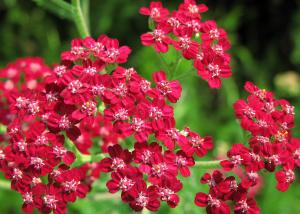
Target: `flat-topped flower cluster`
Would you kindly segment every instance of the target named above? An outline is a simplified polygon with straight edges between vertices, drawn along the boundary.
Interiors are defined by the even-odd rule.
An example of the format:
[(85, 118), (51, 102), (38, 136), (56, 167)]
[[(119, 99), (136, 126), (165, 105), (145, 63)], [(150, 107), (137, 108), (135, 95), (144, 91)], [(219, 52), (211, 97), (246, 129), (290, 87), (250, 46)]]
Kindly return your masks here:
[[(101, 173), (110, 173), (110, 179), (105, 183), (110, 193), (121, 192), (121, 200), (137, 212), (146, 209), (156, 212), (164, 201), (173, 209), (181, 201), (177, 193), (184, 187), (180, 179), (191, 176), (189, 168), (195, 165), (195, 159), (203, 158), (213, 147), (212, 136), (202, 136), (186, 127), (177, 130), (173, 106), (180, 98), (182, 90), (180, 82), (172, 79), (162, 70), (152, 73), (153, 83), (139, 75), (135, 68), (127, 68), (120, 65), (126, 63), (131, 50), (128, 46), (121, 46), (117, 40), (101, 34), (96, 41), (90, 37), (74, 39), (70, 50), (61, 53), (61, 63), (51, 68), (44, 64), (41, 58), (22, 58), (0, 70), (0, 126), (6, 128), (6, 132), (0, 133), (0, 169), (11, 183), (11, 188), (19, 192), (23, 198), (23, 211), (31, 214), (36, 207), (41, 213), (67, 213), (66, 205), (86, 196)], [(207, 207), (207, 213), (230, 213), (230, 208), (226, 201), (234, 201), (234, 212), (239, 213), (260, 213), (255, 200), (247, 195), (249, 190), (257, 185), (260, 170), (266, 169), (271, 172), (276, 171), (277, 188), (284, 192), (295, 179), (294, 169), (299, 166), (300, 151), (298, 139), (292, 137), (291, 129), (294, 124), (294, 109), (286, 100), (276, 100), (270, 92), (260, 89), (250, 82), (245, 87), (250, 94), (247, 101), (239, 100), (234, 105), (236, 116), (241, 122), (241, 127), (252, 134), (248, 147), (242, 144), (234, 144), (227, 154), (228, 159), (220, 161), (223, 171), (215, 171), (211, 174), (205, 173), (200, 182), (210, 186), (209, 193), (198, 193), (194, 199), (197, 206)], [(148, 46), (153, 45), (157, 52), (167, 53), (170, 45), (182, 54), (183, 59), (194, 61), (193, 65), (201, 77), (206, 80), (211, 88), (221, 88), (221, 79), (232, 76), (229, 65), (230, 57), (225, 51), (230, 47), (225, 30), (217, 27), (214, 21), (202, 21), (201, 14), (209, 9), (203, 4), (197, 5), (194, 0), (185, 0), (176, 11), (170, 12), (159, 2), (151, 2), (150, 8), (140, 8), (140, 13), (149, 16), (154, 31), (141, 35), (142, 44)], [(226, 171), (235, 171), (239, 167), (244, 169), (245, 173), (241, 178), (232, 176), (225, 177)]]

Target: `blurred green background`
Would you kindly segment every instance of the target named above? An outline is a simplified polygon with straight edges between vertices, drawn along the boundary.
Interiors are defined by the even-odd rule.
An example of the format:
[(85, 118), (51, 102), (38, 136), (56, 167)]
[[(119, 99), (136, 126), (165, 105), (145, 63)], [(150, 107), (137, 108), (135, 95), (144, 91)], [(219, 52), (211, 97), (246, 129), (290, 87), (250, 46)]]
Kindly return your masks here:
[[(214, 151), (210, 153), (207, 159), (224, 155), (230, 144), (242, 142), (244, 134), (235, 120), (232, 105), (238, 98), (245, 98), (246, 94), (243, 90), (243, 85), (246, 80), (252, 81), (259, 86), (276, 92), (277, 97), (288, 99), (296, 108), (296, 127), (294, 131), (295, 136), (300, 137), (300, 76), (300, 0), (246, 0), (242, 1), (234, 0), (206, 0), (205, 2), (209, 7), (209, 12), (203, 15), (203, 19), (216, 19), (220, 27), (225, 28), (229, 35), (231, 41), (232, 67), (234, 74), (232, 78), (224, 81), (224, 86), (218, 91), (209, 89), (207, 83), (193, 75), (180, 79), (184, 89), (182, 99), (176, 106), (176, 114), (178, 128), (188, 125), (194, 130), (203, 135), (210, 135), (214, 137), (215, 147)], [(0, 67), (4, 67), (8, 63), (19, 57), (32, 56), (42, 56), (49, 65), (58, 63), (61, 51), (69, 49), (71, 39), (79, 35), (72, 21), (67, 18), (71, 15), (56, 11), (59, 15), (53, 13), (53, 7), (44, 8), (39, 6), (39, 0), (0, 0)], [(137, 10), (144, 5), (148, 5), (150, 1), (142, 0), (90, 0), (90, 27), (92, 36), (96, 37), (101, 34), (107, 34), (111, 37), (118, 38), (122, 44), (126, 44), (134, 49), (128, 64), (134, 67), (146, 77), (150, 78), (152, 72), (163, 69), (153, 49), (149, 47), (141, 47), (139, 40), (139, 36), (148, 30), (147, 23), (147, 18), (139, 15)], [(263, 213), (283, 214), (288, 213), (300, 213), (300, 201), (299, 181), (295, 182), (287, 192), (279, 193), (275, 188), (275, 177), (271, 174), (264, 177), (264, 185), (256, 197)], [(105, 175), (96, 184), (92, 194), (84, 200), (80, 200), (69, 206), (69, 213), (104, 214), (132, 213), (127, 205), (122, 204), (121, 200), (116, 196), (105, 193)], [(195, 193), (201, 191), (206, 191), (205, 186), (199, 184), (199, 180), (206, 169), (193, 169), (191, 178), (183, 179), (184, 188), (181, 192), (181, 204), (175, 209), (170, 209), (164, 204), (158, 213), (205, 213), (204, 209), (195, 206), (193, 202)], [(0, 213), (7, 214), (20, 213), (21, 197), (14, 192), (0, 189)], [(169, 8), (175, 8), (181, 2), (178, 0), (162, 1)], [(181, 64), (179, 71), (190, 70), (190, 64), (186, 62)]]

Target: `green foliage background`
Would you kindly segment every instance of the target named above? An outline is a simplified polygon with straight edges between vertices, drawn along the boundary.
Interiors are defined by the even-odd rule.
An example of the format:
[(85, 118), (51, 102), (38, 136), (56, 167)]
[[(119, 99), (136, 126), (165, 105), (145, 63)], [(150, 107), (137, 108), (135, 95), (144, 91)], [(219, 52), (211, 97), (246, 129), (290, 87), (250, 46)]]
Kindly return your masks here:
[[(232, 67), (234, 73), (233, 78), (224, 81), (224, 85), (221, 90), (210, 90), (207, 84), (193, 73), (187, 77), (180, 80), (184, 87), (182, 99), (176, 106), (176, 116), (179, 128), (188, 125), (194, 130), (204, 135), (213, 135), (215, 144), (215, 148), (207, 159), (223, 155), (231, 144), (244, 142), (245, 135), (234, 118), (232, 105), (237, 99), (246, 97), (243, 86), (246, 80), (252, 81), (261, 87), (272, 90), (276, 93), (277, 97), (286, 98), (296, 107), (296, 127), (293, 133), (300, 138), (300, 76), (300, 2), (296, 0), (247, 0), (243, 1), (233, 0), (205, 0), (210, 9), (202, 18), (207, 19), (216, 19), (219, 25), (227, 30), (231, 41)], [(46, 9), (38, 6), (41, 1), (19, 0), (0, 0), (0, 67), (4, 67), (8, 63), (19, 57), (32, 56), (42, 56), (49, 65), (59, 62), (60, 52), (69, 49), (71, 39), (79, 36), (73, 23), (68, 19), (70, 15), (56, 10), (59, 15), (53, 13), (55, 9), (50, 5)], [(142, 0), (90, 0), (90, 27), (92, 36), (96, 37), (103, 33), (119, 39), (122, 44), (126, 44), (134, 49), (128, 64), (135, 67), (146, 77), (150, 78), (152, 72), (159, 70), (163, 68), (153, 49), (149, 47), (142, 47), (139, 41), (140, 34), (147, 31), (147, 18), (139, 15), (137, 10), (143, 5), (148, 5), (150, 1)], [(279, 193), (275, 188), (275, 177), (271, 174), (264, 177), (264, 185), (257, 195), (257, 199), (263, 213), (283, 214), (288, 213), (300, 213), (300, 198), (299, 181), (295, 182), (287, 192)], [(106, 193), (105, 181), (107, 176), (103, 176), (95, 185), (92, 193), (85, 200), (80, 200), (69, 206), (69, 213), (96, 214), (105, 214), (132, 213), (128, 207), (122, 203), (117, 196)], [(169, 209), (165, 204), (159, 213), (205, 213), (204, 209), (195, 206), (193, 202), (195, 193), (201, 191), (206, 191), (206, 186), (200, 185), (199, 180), (206, 169), (193, 169), (191, 178), (183, 179), (184, 188), (181, 192), (181, 204), (175, 209)], [(14, 192), (0, 189), (0, 213), (9, 214), (20, 213), (21, 197)], [(164, 4), (170, 8), (174, 8), (179, 4), (179, 0), (165, 0)], [(190, 65), (187, 61), (180, 65), (179, 72), (190, 70)], [(174, 56), (170, 53), (167, 57), (172, 61)]]

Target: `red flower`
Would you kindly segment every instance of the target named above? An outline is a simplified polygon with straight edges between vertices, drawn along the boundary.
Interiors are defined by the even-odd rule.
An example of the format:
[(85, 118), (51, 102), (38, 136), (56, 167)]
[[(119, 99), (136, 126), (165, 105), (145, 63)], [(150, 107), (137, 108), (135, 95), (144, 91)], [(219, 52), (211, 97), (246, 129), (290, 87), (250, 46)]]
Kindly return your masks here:
[(181, 145), (185, 144), (185, 141), (187, 141), (186, 137), (179, 132), (180, 131), (175, 128), (174, 129), (175, 121), (173, 120), (167, 120), (165, 124), (165, 126), (163, 130), (159, 130), (156, 134), (156, 139), (157, 139), (163, 142), (166, 147), (170, 150), (173, 151), (175, 147), (177, 144)]
[(180, 12), (184, 12), (185, 14), (186, 15), (191, 17), (192, 18), (201, 18), (200, 13), (206, 12), (208, 9), (208, 8), (205, 4), (201, 4), (197, 5), (195, 0), (185, 0), (183, 4), (180, 4), (179, 9)]
[(111, 39), (105, 36), (102, 41), (105, 47), (105, 50), (100, 53), (100, 59), (107, 63), (116, 63), (121, 64), (126, 62), (128, 57), (131, 52), (131, 49), (127, 46), (123, 46), (119, 47), (119, 43), (117, 39)]
[(33, 213), (34, 210), (36, 205), (34, 204), (34, 200), (33, 193), (31, 192), (27, 192), (23, 194), (22, 193), (23, 202), (22, 209), (24, 213), (29, 213), (27, 214)]
[(92, 82), (94, 77), (96, 74), (101, 72), (104, 67), (104, 63), (102, 61), (98, 60), (94, 62), (93, 62), (90, 60), (86, 60), (82, 62), (82, 65), (75, 65), (71, 70), (73, 74), (77, 76), (79, 80), (83, 83), (90, 83)]
[(137, 168), (133, 167), (128, 167), (123, 169), (119, 169), (115, 172), (112, 172), (111, 177), (112, 179), (107, 182), (106, 185), (110, 193), (115, 193), (120, 190), (122, 191), (122, 199), (123, 199), (125, 203), (126, 201), (130, 196), (128, 196), (128, 191), (129, 191), (133, 188), (135, 188), (135, 185), (142, 180), (142, 175)]
[(159, 153), (155, 153), (151, 159), (151, 168), (148, 179), (149, 182), (154, 184), (158, 184), (163, 179), (173, 179), (176, 175), (177, 177), (177, 167), (174, 162), (175, 161), (169, 161), (168, 153), (166, 153), (165, 156), (161, 156), (163, 155)]
[(172, 208), (175, 208), (178, 204), (180, 200), (179, 196), (176, 193), (180, 191), (182, 188), (182, 184), (179, 180), (175, 179), (170, 180), (168, 179), (163, 179), (157, 186), (157, 191), (159, 196), (162, 201), (166, 201), (168, 205)]
[(219, 29), (215, 21), (209, 20), (210, 21), (205, 21), (202, 25), (201, 31), (202, 31), (201, 37), (204, 41), (205, 42), (211, 43), (215, 40), (220, 40), (224, 39), (227, 40), (227, 36), (226, 32), (222, 29)]
[(242, 200), (237, 202), (234, 207), (234, 213), (237, 214), (249, 213), (250, 214), (258, 214), (260, 213), (260, 209), (258, 208), (255, 200), (251, 198), (252, 199)]
[(149, 173), (151, 170), (152, 157), (156, 154), (161, 154), (162, 150), (161, 146), (154, 142), (148, 145), (146, 142), (143, 142), (139, 143), (135, 143), (134, 146), (133, 157), (134, 155), (134, 162), (141, 164), (139, 166), (140, 171), (144, 173)]
[(229, 78), (232, 74), (232, 73), (228, 64), (224, 63), (223, 59), (219, 57), (213, 56), (208, 56), (204, 58), (203, 63), (204, 64), (198, 64), (197, 71), (198, 69), (198, 74), (205, 80), (207, 80), (210, 87), (213, 88), (219, 89), (222, 85), (221, 78)]
[(103, 40), (108, 36), (102, 35), (100, 35), (97, 40), (96, 42), (93, 38), (89, 37), (84, 38), (82, 42), (85, 47), (96, 56), (98, 57), (102, 56), (101, 55), (105, 50), (105, 45), (103, 44)]
[(249, 97), (247, 101), (249, 102), (247, 102), (243, 100), (238, 100), (233, 106), (235, 111), (236, 117), (239, 119), (244, 119), (244, 117), (248, 117), (246, 118), (251, 119), (255, 118), (256, 114), (256, 112), (262, 109), (263, 105), (263, 103), (256, 97)]
[(216, 171), (213, 171), (212, 175), (208, 173), (205, 173), (202, 177), (200, 181), (203, 184), (208, 184), (210, 188), (214, 188), (218, 185), (224, 180), (223, 175), (219, 170), (214, 170)]
[(61, 192), (61, 188), (51, 184), (44, 187), (42, 192), (39, 192), (39, 190), (33, 190), (33, 195), (37, 197), (38, 197), (37, 202), (39, 211), (42, 213), (50, 213), (52, 210), (54, 214), (63, 214), (67, 212), (66, 209), (66, 204), (62, 198)]
[(157, 189), (154, 185), (147, 188), (147, 187), (146, 183), (144, 181), (140, 180), (141, 181), (137, 182), (134, 188), (130, 189), (129, 193), (130, 197), (129, 204), (132, 209), (136, 211), (140, 211), (144, 208), (146, 208), (151, 211), (157, 211), (157, 210), (160, 206), (160, 201), (159, 203)]
[(142, 114), (148, 115), (148, 116), (152, 121), (152, 128), (156, 131), (162, 130), (162, 129), (166, 128), (166, 121), (169, 120), (174, 120), (174, 112), (172, 107), (167, 105), (163, 99), (155, 99), (151, 102), (147, 100), (142, 100), (138, 106), (138, 111), (142, 112)]
[(166, 75), (164, 71), (161, 71), (153, 73), (153, 79), (156, 84), (156, 88), (160, 95), (167, 98), (170, 102), (175, 103), (177, 102), (181, 95), (182, 89), (180, 84), (179, 81), (175, 80), (169, 81), (166, 79)]
[(112, 78), (120, 79), (119, 80), (123, 81), (127, 81), (138, 80), (139, 81), (141, 77), (138, 75), (137, 71), (133, 68), (129, 68), (127, 69), (120, 66), (119, 66), (113, 71)]
[(115, 145), (108, 148), (108, 152), (110, 156), (110, 158), (104, 158), (100, 163), (101, 170), (104, 172), (108, 172), (115, 171), (118, 169), (123, 169), (127, 167), (127, 164), (131, 163), (132, 157), (131, 153), (127, 150), (123, 150), (121, 146), (119, 145)]
[(84, 169), (80, 168), (75, 168), (70, 170), (62, 172), (56, 179), (56, 181), (62, 184), (63, 193), (62, 194), (63, 199), (66, 203), (69, 202), (75, 202), (76, 198), (77, 197), (84, 198), (89, 190), (89, 188), (85, 183), (84, 185), (83, 181), (86, 176), (86, 173)]
[(202, 207), (206, 207), (206, 209), (207, 213), (211, 214), (218, 213), (226, 214), (230, 214), (230, 210), (229, 206), (220, 199), (217, 198), (215, 193), (213, 191), (212, 193), (207, 195), (207, 194), (200, 192), (196, 194), (195, 200), (195, 204), (198, 206)]
[(158, 27), (151, 32), (141, 35), (141, 40), (142, 44), (146, 46), (150, 46), (154, 45), (155, 50), (159, 53), (161, 52), (163, 53), (168, 52), (168, 45), (172, 43), (172, 40), (167, 35), (169, 32), (165, 25), (158, 25)]
[(229, 160), (224, 160), (220, 163), (224, 170), (228, 171), (231, 170), (236, 167), (240, 166), (243, 162), (244, 161), (243, 156), (245, 153), (249, 153), (250, 150), (243, 145), (241, 144), (234, 144), (231, 149), (227, 152), (227, 156), (231, 159)]
[(62, 53), (61, 55), (61, 59), (65, 61), (75, 61), (81, 59), (86, 59), (88, 57), (89, 53), (82, 45), (83, 42), (82, 39), (74, 39), (73, 38), (72, 43), (71, 51), (67, 51)]
[(277, 183), (276, 187), (279, 191), (284, 192), (288, 189), (290, 184), (294, 182), (295, 178), (296, 178), (295, 175), (294, 171), (290, 169), (284, 169), (277, 172), (276, 173), (276, 177)]
[(176, 155), (173, 152), (169, 151), (165, 152), (165, 156), (166, 162), (171, 163), (175, 163), (175, 164), (183, 177), (188, 177), (190, 176), (190, 172), (189, 167), (190, 167), (195, 165), (195, 162), (193, 158), (191, 157), (189, 157), (181, 150), (177, 152)]
[(67, 86), (60, 94), (63, 98), (65, 103), (68, 104), (74, 104), (81, 100), (79, 98), (84, 99), (84, 96), (88, 95), (87, 85), (83, 83), (79, 80), (74, 78), (70, 79), (69, 78)]
[(174, 48), (182, 52), (183, 57), (189, 60), (191, 59), (195, 59), (196, 58), (198, 53), (199, 53), (199, 43), (194, 41), (191, 39), (192, 35), (192, 29), (183, 28), (179, 28), (176, 32), (175, 30), (175, 34), (178, 38), (178, 41), (175, 41), (173, 42)]
[(190, 131), (189, 127), (184, 130), (186, 132), (187, 140), (185, 141), (179, 141), (179, 144), (181, 148), (188, 156), (193, 156), (195, 152), (199, 157), (203, 157), (207, 152), (207, 151), (212, 149), (213, 147), (212, 139), (210, 136), (202, 137), (197, 133)]
[(51, 131), (52, 131), (55, 133), (61, 131), (66, 131), (67, 135), (71, 140), (75, 141), (80, 135), (81, 134), (79, 129), (76, 125), (75, 127), (75, 122), (77, 122), (78, 121), (74, 121), (71, 117), (69, 117), (66, 115), (61, 116), (54, 112), (52, 112), (51, 115), (48, 120), (47, 123)]
[(168, 18), (169, 13), (168, 9), (164, 8), (163, 7), (161, 2), (151, 2), (149, 8), (144, 7), (140, 8), (139, 12), (143, 15), (150, 16), (150, 18), (157, 22), (160, 22), (166, 20), (167, 16)]
[(20, 169), (15, 166), (13, 167), (15, 168), (9, 168), (5, 167), (2, 169), (5, 174), (5, 176), (6, 178), (11, 180), (11, 188), (20, 192), (24, 192), (28, 191), (32, 177), (25, 173)]
[(254, 186), (258, 183), (259, 179), (259, 176), (257, 172), (253, 171), (250, 169), (248, 169), (248, 170), (245, 177), (243, 178), (242, 179), (241, 186), (245, 189), (249, 189), (249, 188)]

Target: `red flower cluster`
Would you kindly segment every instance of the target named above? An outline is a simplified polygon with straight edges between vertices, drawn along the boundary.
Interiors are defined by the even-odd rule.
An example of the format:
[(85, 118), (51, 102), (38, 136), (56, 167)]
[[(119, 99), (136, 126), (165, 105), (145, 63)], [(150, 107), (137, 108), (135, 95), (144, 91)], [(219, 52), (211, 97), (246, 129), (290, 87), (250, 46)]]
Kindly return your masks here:
[[(118, 63), (126, 62), (130, 49), (126, 46), (119, 47), (118, 41), (101, 35), (96, 42), (91, 37), (73, 40), (71, 51), (67, 51), (62, 54), (62, 64), (54, 66), (52, 70), (47, 67), (40, 72), (43, 80), (36, 76), (34, 78), (40, 81), (37, 88), (22, 89), (15, 87), (3, 90), (6, 98), (2, 100), (1, 110), (9, 112), (9, 118), (0, 122), (8, 125), (6, 140), (10, 143), (1, 150), (1, 169), (8, 179), (12, 180), (12, 187), (24, 196), (24, 212), (31, 213), (35, 207), (43, 213), (48, 213), (53, 210), (55, 214), (65, 212), (67, 203), (75, 201), (77, 197), (84, 197), (91, 187), (92, 182), (99, 176), (100, 172), (112, 172), (112, 179), (108, 184), (109, 191), (113, 192), (119, 189), (123, 192), (122, 199), (130, 204), (133, 209), (140, 210), (145, 207), (151, 210), (158, 210), (161, 200), (167, 202), (171, 207), (175, 207), (179, 202), (179, 198), (176, 194), (182, 187), (181, 183), (176, 177), (179, 171), (184, 176), (190, 176), (189, 167), (194, 165), (193, 153), (201, 157), (205, 155), (208, 149), (212, 149), (212, 141), (210, 137), (202, 137), (186, 128), (182, 131), (176, 130), (173, 108), (167, 102), (177, 102), (181, 94), (181, 86), (177, 80), (169, 81), (163, 71), (156, 72), (152, 75), (156, 86), (152, 88), (150, 82), (143, 78), (132, 68), (125, 68), (118, 66), (109, 75), (109, 68)], [(101, 146), (102, 152), (108, 151), (111, 157), (103, 159), (100, 163), (92, 164), (81, 163), (78, 150), (83, 154), (91, 154), (92, 140), (97, 137), (101, 139)], [(111, 146), (132, 135), (137, 141), (132, 152), (122, 149), (119, 145)], [(163, 143), (168, 150), (164, 152), (161, 146), (156, 143), (147, 145), (148, 137), (155, 138)], [(25, 72), (25, 78), (16, 79), (15, 85), (24, 85), (29, 78)], [(143, 178), (143, 174), (147, 175), (147, 179), (152, 185), (148, 187)], [(6, 68), (4, 74), (6, 81), (10, 79)], [(183, 149), (174, 154), (174, 150), (179, 148)], [(20, 69), (15, 73), (21, 73)]]
[(256, 204), (256, 201), (252, 198), (248, 198), (247, 195), (249, 187), (244, 185), (243, 182), (239, 183), (234, 176), (231, 176), (224, 178), (222, 173), (216, 169), (212, 174), (206, 173), (201, 179), (201, 184), (208, 184), (210, 189), (209, 190), (209, 194), (207, 194), (200, 192), (196, 194), (195, 201), (195, 205), (202, 207), (206, 207), (207, 213), (213, 213), (230, 214), (230, 208), (226, 201), (230, 201), (234, 202), (234, 213), (239, 214), (249, 213), (252, 214), (256, 214), (260, 213), (260, 211)]
[(196, 0), (184, 0), (184, 3), (180, 4), (178, 10), (170, 12), (168, 9), (163, 7), (161, 2), (151, 2), (149, 8), (142, 7), (139, 12), (143, 15), (149, 16), (150, 22), (153, 22), (155, 26), (152, 32), (145, 33), (141, 37), (142, 44), (146, 46), (153, 46), (158, 53), (163, 53), (168, 52), (170, 44), (178, 51), (180, 51), (183, 57), (188, 60), (193, 60), (195, 69), (196, 68), (200, 77), (206, 80), (211, 88), (220, 88), (222, 83), (220, 78), (229, 78), (232, 74), (229, 64), (230, 62), (230, 55), (225, 52), (231, 47), (226, 33), (222, 28), (218, 28), (215, 21), (210, 20), (206, 21), (202, 21), (201, 14), (207, 11), (208, 9), (206, 5), (202, 4), (197, 5)]
[(231, 176), (224, 178), (221, 171), (214, 171), (212, 175), (206, 173), (201, 180), (201, 184), (208, 184), (210, 188), (209, 195), (201, 192), (195, 196), (195, 204), (202, 207), (206, 207), (207, 213), (230, 213), (230, 208), (226, 201), (234, 201), (234, 213), (259, 213), (260, 211), (250, 193), (250, 190), (255, 188), (261, 180), (259, 172), (264, 169), (270, 172), (276, 171), (277, 189), (281, 191), (286, 191), (291, 183), (295, 182), (295, 168), (299, 166), (299, 160), (300, 140), (292, 137), (291, 129), (294, 127), (294, 107), (290, 105), (288, 101), (275, 99), (272, 93), (268, 91), (260, 89), (252, 83), (247, 82), (244, 87), (250, 94), (246, 101), (242, 100), (238, 100), (234, 105), (236, 116), (241, 122), (242, 128), (251, 133), (251, 139), (249, 139), (249, 147), (242, 144), (234, 144), (227, 154), (228, 159), (219, 162), (225, 171), (237, 171), (239, 167), (244, 169), (245, 173), (239, 176), (239, 184), (235, 177)]
[(299, 161), (300, 141), (292, 136), (291, 130), (294, 125), (294, 107), (290, 105), (288, 101), (275, 99), (272, 93), (268, 91), (260, 89), (252, 83), (247, 82), (244, 87), (250, 94), (246, 101), (242, 100), (238, 100), (234, 105), (236, 116), (241, 122), (242, 128), (250, 132), (251, 136), (249, 143), (250, 148), (240, 144), (234, 145), (228, 153), (229, 160), (225, 160), (221, 164), (225, 170), (230, 170), (241, 165), (244, 166), (247, 173), (257, 173), (264, 168), (270, 172), (276, 171), (277, 189), (281, 191), (286, 191), (291, 183), (295, 181), (295, 175), (294, 171), (295, 167), (299, 167)]
[(50, 75), (53, 71), (45, 65), (41, 58), (24, 58), (16, 61), (0, 71), (1, 77), (5, 81), (0, 83), (1, 90), (0, 111), (4, 113), (0, 119), (0, 123), (7, 126), (7, 132), (1, 136), (0, 159), (0, 169), (4, 174), (7, 179), (11, 180), (11, 188), (19, 192), (23, 198), (23, 211), (27, 213), (32, 213), (35, 208), (39, 209), (41, 213), (49, 213), (53, 210), (56, 213), (65, 213), (67, 203), (75, 201), (77, 197), (84, 198), (91, 186), (90, 178), (86, 175), (91, 168), (86, 164), (76, 168), (72, 168), (71, 166), (75, 159), (74, 153), (68, 150), (65, 145), (65, 137), (57, 131), (53, 131), (45, 121), (49, 116), (52, 111), (60, 111), (59, 106), (63, 104), (63, 100), (58, 96), (59, 91), (51, 90), (47, 90), (51, 87), (42, 82), (45, 77)]
[[(171, 208), (176, 207), (179, 202), (179, 197), (176, 193), (182, 188), (182, 184), (176, 177), (179, 169), (183, 176), (189, 176), (189, 171), (188, 167), (193, 166), (194, 162), (193, 158), (185, 156), (181, 151), (176, 154), (170, 151), (166, 151), (163, 155), (162, 151), (162, 147), (155, 142), (148, 145), (145, 141), (144, 143), (136, 143), (134, 151), (132, 153), (127, 150), (123, 150), (118, 144), (109, 148), (110, 158), (103, 159), (100, 164), (103, 172), (112, 172), (111, 179), (106, 183), (110, 193), (114, 193), (118, 191), (122, 191), (122, 199), (124, 203), (129, 203), (130, 207), (136, 211), (141, 211), (144, 207), (155, 212), (160, 206), (160, 201), (166, 201)], [(148, 176), (148, 181), (151, 185), (147, 187), (147, 183), (143, 178), (143, 174)], [(131, 164), (134, 163), (139, 165), (137, 167)]]
[[(6, 127), (6, 133), (0, 133), (0, 169), (11, 182), (11, 188), (19, 192), (23, 198), (23, 212), (32, 213), (35, 208), (46, 214), (52, 212), (56, 214), (66, 213), (66, 206), (78, 198), (84, 198), (91, 189), (94, 181), (99, 178), (100, 173), (110, 173), (111, 178), (106, 185), (110, 193), (121, 192), (121, 199), (137, 212), (145, 209), (157, 211), (163, 201), (173, 208), (181, 201), (177, 193), (183, 188), (179, 175), (187, 178), (191, 174), (189, 168), (195, 165), (195, 156), (202, 157), (213, 148), (211, 136), (203, 137), (187, 128), (177, 130), (173, 107), (169, 103), (176, 103), (180, 98), (182, 89), (178, 80), (169, 80), (163, 70), (153, 73), (154, 86), (147, 80), (140, 76), (134, 68), (124, 68), (119, 65), (126, 62), (131, 50), (128, 46), (120, 46), (118, 40), (102, 35), (96, 40), (90, 37), (73, 40), (71, 50), (61, 54), (61, 63), (49, 69), (40, 58), (27, 58), (18, 60), (0, 71), (0, 132)], [(284, 192), (295, 179), (294, 169), (300, 165), (300, 140), (292, 137), (291, 129), (294, 122), (294, 109), (286, 100), (276, 100), (270, 92), (260, 89), (251, 83), (247, 83), (245, 87), (250, 94), (247, 101), (240, 100), (235, 103), (234, 108), (243, 128), (251, 133), (249, 148), (242, 144), (235, 144), (228, 152), (228, 160), (223, 160), (221, 164), (224, 170), (232, 170), (237, 167), (243, 166), (246, 172), (239, 182), (232, 176), (224, 178), (223, 174), (219, 171), (202, 176), (201, 182), (209, 185), (210, 189), (209, 194), (198, 193), (195, 200), (196, 205), (206, 207), (208, 213), (229, 213), (230, 209), (225, 201), (234, 201), (234, 213), (260, 213), (255, 201), (248, 193), (257, 183), (260, 170), (276, 171), (277, 188)], [(218, 28), (213, 21), (202, 22), (200, 14), (208, 9), (204, 4), (197, 5), (194, 0), (186, 0), (172, 14), (158, 2), (152, 2), (149, 8), (141, 8), (140, 12), (150, 17), (155, 23), (155, 31), (142, 35), (142, 44), (147, 45), (154, 45), (157, 52), (167, 52), (169, 45), (182, 52), (183, 57), (194, 62), (199, 74), (215, 89), (221, 86), (221, 78), (229, 77), (231, 73), (229, 66), (230, 56), (223, 52), (230, 47), (225, 31)], [(97, 162), (98, 153), (108, 153), (107, 157)], [(125, 144), (128, 139), (135, 142), (129, 146)]]

